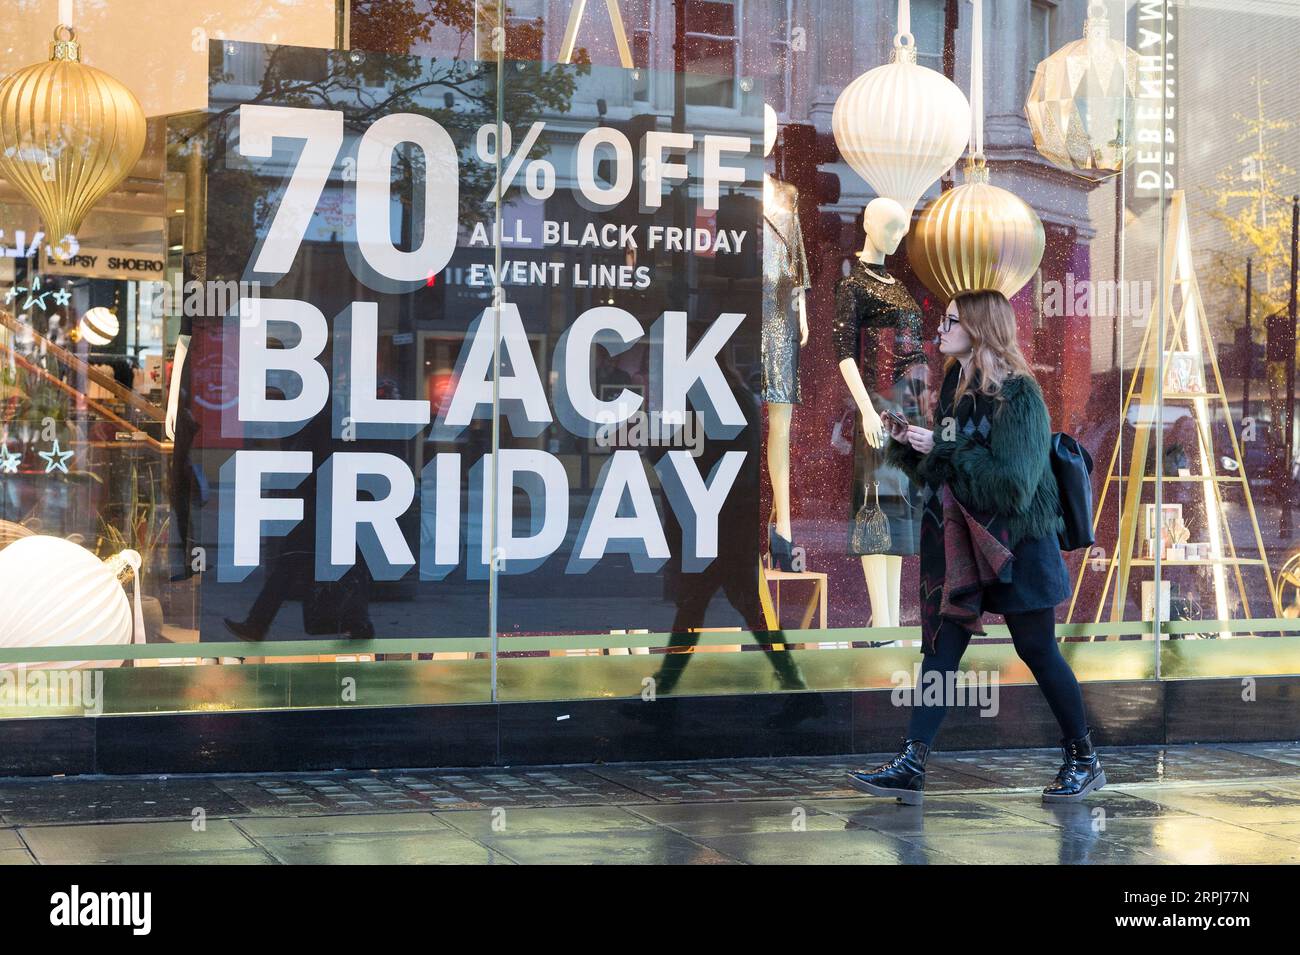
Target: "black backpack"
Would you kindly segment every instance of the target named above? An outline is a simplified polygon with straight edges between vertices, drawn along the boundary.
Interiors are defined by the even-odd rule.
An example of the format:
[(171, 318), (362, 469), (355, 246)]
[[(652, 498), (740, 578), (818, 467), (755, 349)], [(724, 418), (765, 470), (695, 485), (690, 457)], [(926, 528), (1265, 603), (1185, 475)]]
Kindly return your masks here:
[(1060, 506), (1064, 527), (1058, 536), (1061, 551), (1071, 551), (1088, 547), (1095, 542), (1093, 531), (1092, 473), (1093, 463), (1091, 456), (1073, 436), (1060, 432), (1051, 435), (1050, 455), (1051, 467), (1058, 486)]

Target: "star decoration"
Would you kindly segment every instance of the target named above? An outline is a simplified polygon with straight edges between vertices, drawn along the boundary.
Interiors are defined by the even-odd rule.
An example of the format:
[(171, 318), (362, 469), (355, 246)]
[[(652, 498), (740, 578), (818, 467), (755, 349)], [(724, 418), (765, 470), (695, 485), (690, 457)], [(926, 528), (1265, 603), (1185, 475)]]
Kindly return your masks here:
[(10, 304), (22, 294), (26, 292), (26, 297), (21, 307), (25, 310), (34, 307), (46, 310), (45, 298), (53, 294), (57, 296), (63, 293), (48, 291), (41, 291), (42, 285), (40, 276), (34, 276), (31, 286), (14, 285), (5, 294), (5, 304)]
[(10, 452), (6, 446), (0, 445), (0, 473), (14, 474), (18, 473), (18, 468), (21, 461), (21, 455)]
[(29, 309), (35, 306), (45, 311), (46, 307), (44, 299), (51, 293), (47, 291), (41, 292), (42, 283), (39, 275), (35, 276), (31, 285), (27, 290), (28, 294), (25, 302), (23, 306), (24, 309)]
[(56, 469), (68, 474), (67, 460), (74, 455), (75, 451), (61, 451), (58, 440), (54, 439), (50, 452), (38, 452), (38, 456), (46, 461), (46, 474), (52, 473)]
[(70, 303), (71, 296), (71, 292), (66, 289), (61, 289), (52, 293), (52, 297), (53, 301), (56, 306), (65, 307)]

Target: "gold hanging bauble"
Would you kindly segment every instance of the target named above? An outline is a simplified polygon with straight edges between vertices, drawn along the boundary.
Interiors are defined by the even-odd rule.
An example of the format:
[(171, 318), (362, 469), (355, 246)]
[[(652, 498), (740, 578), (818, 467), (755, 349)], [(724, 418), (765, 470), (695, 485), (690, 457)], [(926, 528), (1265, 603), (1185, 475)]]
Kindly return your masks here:
[(147, 127), (142, 107), (130, 90), (107, 73), (82, 63), (74, 30), (62, 25), (55, 30), (49, 61), (22, 68), (0, 82), (0, 174), (17, 188), (38, 209), (47, 235), (56, 241), (78, 230), (90, 209), (129, 174), (143, 152)]
[(962, 292), (997, 290), (1010, 298), (1026, 284), (1040, 265), (1046, 239), (1040, 219), (1030, 206), (1014, 194), (988, 183), (988, 169), (982, 157), (969, 158), (965, 165), (966, 182), (942, 194), (925, 206), (907, 240), (907, 251), (910, 264), (920, 280), (945, 302)]
[(1133, 152), (1137, 94), (1138, 54), (1120, 42), (1110, 38), (1104, 3), (1092, 3), (1084, 29), (1084, 37), (1066, 45), (1039, 63), (1024, 107), (1038, 152), (1059, 168), (1095, 181), (1117, 174)]

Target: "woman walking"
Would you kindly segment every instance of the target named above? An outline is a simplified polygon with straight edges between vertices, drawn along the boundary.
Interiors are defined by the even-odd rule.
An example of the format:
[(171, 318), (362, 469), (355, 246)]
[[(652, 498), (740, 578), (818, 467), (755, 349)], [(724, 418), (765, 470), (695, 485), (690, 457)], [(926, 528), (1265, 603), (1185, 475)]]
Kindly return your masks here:
[[(1003, 615), (1018, 655), (1028, 665), (1060, 726), (1065, 759), (1054, 781), (1042, 791), (1045, 801), (1077, 801), (1106, 783), (1092, 744), (1079, 683), (1060, 652), (1055, 637), (1055, 606), (1069, 595), (1069, 579), (1056, 534), (1061, 525), (1057, 487), (1049, 461), (1050, 421), (1041, 391), (1017, 342), (1014, 311), (1001, 292), (983, 291), (956, 296), (940, 324), (939, 351), (947, 357), (932, 429), (894, 426), (885, 456), (927, 489), (920, 547), (920, 584), (923, 646), (922, 685), (950, 686), (973, 633), (983, 633), (980, 616), (987, 611)], [(871, 795), (894, 796), (911, 806), (923, 800), (926, 761), (949, 701), (934, 702), (931, 694), (918, 693), (902, 751), (876, 769), (850, 772), (852, 784)]]

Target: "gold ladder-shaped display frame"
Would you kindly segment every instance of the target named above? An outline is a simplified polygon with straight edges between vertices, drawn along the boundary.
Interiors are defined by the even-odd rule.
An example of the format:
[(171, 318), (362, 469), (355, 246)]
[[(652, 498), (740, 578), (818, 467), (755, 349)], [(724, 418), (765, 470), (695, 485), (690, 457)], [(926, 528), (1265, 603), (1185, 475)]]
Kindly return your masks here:
[[(1274, 581), (1270, 569), (1217, 356), (1191, 258), (1190, 241), (1184, 192), (1176, 189), (1171, 196), (1163, 266), (1164, 281), (1161, 301), (1152, 305), (1120, 418), (1121, 424), (1127, 420), (1136, 392), (1140, 409), (1150, 409), (1151, 420), (1137, 419), (1128, 474), (1115, 472), (1122, 441), (1117, 437), (1093, 520), (1094, 533), (1098, 528), (1112, 483), (1124, 485), (1117, 545), (1107, 561), (1107, 574), (1093, 620), (1099, 623), (1110, 593), (1112, 622), (1123, 621), (1132, 567), (1153, 565), (1155, 560), (1133, 557), (1138, 519), (1143, 503), (1142, 488), (1157, 479), (1144, 473), (1152, 430), (1163, 425), (1163, 410), (1156, 405), (1156, 375), (1164, 375), (1168, 357), (1185, 339), (1185, 322), (1191, 309), (1206, 357), (1210, 359), (1216, 392), (1162, 393), (1162, 401), (1179, 400), (1206, 402), (1217, 398), (1225, 419), (1237, 468), (1235, 475), (1217, 475), (1208, 415), (1192, 413), (1202, 474), (1188, 477), (1161, 477), (1165, 481), (1195, 481), (1213, 491), (1221, 538), (1228, 555), (1195, 560), (1161, 561), (1164, 566), (1214, 566), (1216, 574), (1231, 566), (1245, 615), (1252, 616), (1241, 568), (1245, 566), (1263, 566), (1275, 617), (1282, 616)], [(1227, 483), (1241, 484), (1259, 558), (1241, 558), (1237, 553), (1224, 506), (1220, 485)], [(1066, 619), (1072, 621), (1086, 571), (1097, 559), (1087, 558), (1081, 562)], [(1157, 361), (1156, 321), (1173, 322), (1164, 361)], [(1182, 290), (1181, 303), (1174, 314), (1174, 290)], [(1158, 590), (1154, 606), (1160, 607)]]
[[(484, 58), (482, 39), (479, 35), (481, 30), (487, 30), (490, 37), (492, 30), (506, 27), (500, 20), (500, 10), (506, 6), (505, 0), (497, 0), (493, 3), (476, 0), (474, 9), (475, 49), (477, 57)], [(605, 0), (622, 69), (634, 69), (634, 63), (623, 16), (618, 0)], [(588, 0), (573, 0), (559, 54), (558, 63), (570, 64), (575, 50), (578, 31), (585, 14)]]

